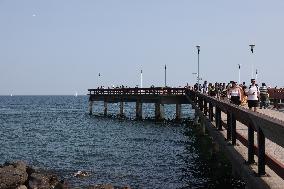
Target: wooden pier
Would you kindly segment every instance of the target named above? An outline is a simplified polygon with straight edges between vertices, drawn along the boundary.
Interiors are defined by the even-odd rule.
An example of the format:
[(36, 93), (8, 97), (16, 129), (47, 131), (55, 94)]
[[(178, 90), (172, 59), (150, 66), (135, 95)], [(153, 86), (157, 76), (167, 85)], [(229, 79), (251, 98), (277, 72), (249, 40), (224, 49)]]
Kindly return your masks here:
[(155, 118), (159, 120), (164, 119), (164, 104), (176, 104), (176, 119), (180, 119), (181, 115), (181, 104), (190, 104), (185, 95), (185, 88), (120, 88), (118, 89), (88, 89), (89, 93), (89, 113), (92, 114), (93, 112), (93, 101), (104, 101), (104, 115), (107, 115), (108, 109), (108, 103), (119, 103), (120, 109), (119, 115), (122, 116), (124, 115), (124, 102), (136, 102), (136, 119), (142, 119), (143, 115), (142, 104), (145, 103), (155, 103)]
[[(284, 145), (284, 113), (279, 113), (280, 119), (270, 116), (272, 110), (267, 110), (270, 114), (264, 111), (260, 112), (253, 112), (244, 107), (234, 105), (225, 100), (220, 100), (214, 97), (184, 88), (121, 88), (117, 89), (88, 89), (89, 93), (89, 110), (92, 115), (93, 101), (104, 101), (104, 114), (107, 115), (107, 103), (120, 103), (120, 114), (123, 115), (124, 102), (136, 102), (136, 119), (142, 119), (142, 103), (155, 103), (155, 119), (163, 119), (164, 104), (176, 104), (176, 119), (179, 119), (181, 114), (181, 104), (191, 104), (195, 111), (201, 127), (209, 131), (211, 135), (219, 136), (214, 139), (227, 150), (227, 156), (229, 156), (232, 162), (236, 162), (233, 166), (246, 181), (252, 186), (258, 182), (257, 186), (263, 188), (275, 188), (276, 184), (271, 183), (271, 179), (263, 179), (263, 176), (267, 175), (266, 165), (281, 179), (275, 182), (284, 184), (284, 160), (278, 159), (266, 152), (266, 139), (283, 149)], [(242, 158), (247, 162), (236, 161), (236, 155), (232, 155), (235, 148), (237, 148), (237, 142), (246, 147), (246, 157)], [(273, 90), (270, 95), (275, 99), (284, 97)], [(257, 158), (257, 166), (256, 175), (250, 173), (254, 164)], [(238, 132), (239, 127), (245, 127), (247, 132)], [(224, 138), (220, 141), (220, 136)], [(239, 151), (238, 155), (242, 154)]]

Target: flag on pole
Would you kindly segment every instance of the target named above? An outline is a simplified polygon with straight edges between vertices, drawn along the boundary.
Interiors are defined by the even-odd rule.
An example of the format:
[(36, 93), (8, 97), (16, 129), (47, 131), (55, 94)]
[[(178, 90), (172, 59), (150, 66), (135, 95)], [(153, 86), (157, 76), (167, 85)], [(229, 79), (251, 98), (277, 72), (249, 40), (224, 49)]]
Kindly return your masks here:
[(242, 67), (240, 66), (242, 65), (238, 64), (239, 69)]

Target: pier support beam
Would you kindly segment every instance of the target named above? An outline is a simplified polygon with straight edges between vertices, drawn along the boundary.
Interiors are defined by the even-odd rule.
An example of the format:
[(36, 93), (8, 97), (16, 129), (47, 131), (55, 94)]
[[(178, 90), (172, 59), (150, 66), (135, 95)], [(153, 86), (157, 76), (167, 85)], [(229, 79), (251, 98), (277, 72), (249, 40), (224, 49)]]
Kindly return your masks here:
[(213, 106), (211, 102), (209, 102), (209, 119), (212, 123), (213, 119)]
[(163, 120), (164, 118), (164, 104), (159, 103), (155, 103), (155, 119), (158, 120)]
[(236, 145), (236, 119), (234, 114), (232, 112), (231, 114), (231, 120), (230, 118), (231, 122), (231, 133), (232, 145)]
[(226, 138), (228, 141), (231, 140), (231, 114), (228, 110), (227, 115), (227, 138)]
[(254, 157), (254, 129), (252, 123), (248, 125), (248, 162), (246, 163), (251, 164), (255, 162)]
[(142, 120), (142, 102), (138, 101), (136, 103), (136, 119), (138, 120)]
[(198, 102), (199, 108), (203, 113), (203, 104), (204, 106), (203, 102), (204, 103), (202, 98), (200, 97), (198, 97)]
[(195, 113), (194, 122), (197, 126), (198, 125), (200, 120), (199, 116), (196, 110), (195, 109)]
[(206, 100), (204, 100), (204, 115), (207, 116), (208, 112), (208, 104)]
[(265, 175), (265, 137), (261, 129), (259, 127), (257, 133), (258, 150), (258, 172), (259, 176), (264, 175)]
[(200, 127), (201, 131), (201, 134), (204, 135), (206, 134), (206, 124), (205, 126), (206, 122), (204, 117), (202, 117), (200, 121), (200, 125), (201, 129)]
[(125, 102), (121, 101), (119, 106), (120, 110), (119, 115), (120, 117), (124, 117), (124, 103)]
[(218, 130), (222, 130), (221, 115), (221, 109), (218, 107), (216, 107), (215, 117), (216, 127)]
[(107, 116), (107, 110), (108, 110), (107, 106), (107, 102), (105, 100), (104, 102), (104, 116)]
[(181, 104), (176, 104), (176, 120), (180, 120), (181, 118)]
[(94, 101), (90, 100), (89, 101), (89, 115), (92, 115), (93, 111), (93, 105)]

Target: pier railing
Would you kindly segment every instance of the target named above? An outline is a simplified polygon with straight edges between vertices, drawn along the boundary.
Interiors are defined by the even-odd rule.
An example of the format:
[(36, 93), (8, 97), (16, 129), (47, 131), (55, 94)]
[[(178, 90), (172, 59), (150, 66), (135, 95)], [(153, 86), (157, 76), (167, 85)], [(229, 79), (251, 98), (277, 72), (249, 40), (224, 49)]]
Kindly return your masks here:
[(95, 89), (88, 89), (89, 93), (89, 95), (185, 95), (185, 92), (186, 88), (178, 88), (160, 87), (153, 87), (151, 88), (117, 88), (105, 89), (101, 88)]
[[(258, 155), (258, 175), (265, 175), (265, 165), (267, 165), (277, 174), (284, 180), (284, 165), (272, 157), (265, 153), (265, 138), (266, 138), (284, 148), (284, 122), (280, 120), (267, 116), (267, 115), (252, 111), (232, 104), (227, 101), (221, 100), (193, 91), (188, 90), (186, 93), (189, 100), (197, 106), (203, 113), (206, 117), (208, 115), (209, 119), (212, 123), (215, 116), (215, 125), (218, 130), (222, 130), (222, 127), (225, 127), (227, 131), (227, 140), (230, 141), (234, 145), (236, 145), (236, 141), (237, 139), (248, 148), (248, 152), (247, 163), (250, 164), (254, 163), (254, 155)], [(248, 132), (247, 136), (243, 136), (237, 132), (236, 127), (236, 120), (248, 127)], [(221, 116), (222, 111), (227, 115), (227, 123), (223, 123)], [(258, 133), (257, 134), (257, 147), (254, 143), (254, 132)], [(215, 108), (215, 112), (213, 111)]]
[[(160, 87), (152, 87), (150, 88), (108, 88), (106, 89), (102, 88), (92, 89), (88, 89), (89, 93), (89, 95), (97, 95), (95, 94), (104, 95), (109, 95), (124, 94), (128, 94), (133, 95), (131, 94), (151, 95), (184, 95), (187, 88), (180, 88)], [(284, 89), (277, 89), (272, 88), (268, 89), (268, 91), (269, 94), (271, 99), (284, 99)]]
[(124, 102), (132, 102), (136, 103), (136, 119), (142, 119), (142, 103), (155, 103), (155, 117), (158, 121), (164, 119), (164, 104), (176, 104), (176, 119), (181, 119), (181, 104), (187, 104), (189, 103), (185, 96), (186, 88), (181, 88), (159, 87), (152, 87), (150, 88), (120, 88), (104, 89), (100, 88), (96, 89), (88, 89), (89, 93), (89, 114), (92, 114), (93, 101), (104, 101), (104, 115), (107, 115), (108, 107), (108, 103), (119, 103), (120, 111), (119, 113), (120, 117), (124, 117)]
[(278, 100), (284, 99), (284, 89), (280, 89), (270, 88), (269, 90), (268, 88), (269, 98), (272, 99), (280, 99)]

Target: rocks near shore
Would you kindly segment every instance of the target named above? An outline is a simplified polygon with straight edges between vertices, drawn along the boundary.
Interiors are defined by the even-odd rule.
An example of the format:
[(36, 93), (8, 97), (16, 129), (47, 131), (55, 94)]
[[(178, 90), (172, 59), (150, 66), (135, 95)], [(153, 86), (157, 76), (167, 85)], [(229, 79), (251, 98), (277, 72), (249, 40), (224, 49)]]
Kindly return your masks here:
[(27, 165), (26, 163), (22, 161), (17, 161), (19, 162), (11, 163), (4, 163), (6, 164), (0, 166), (0, 189), (37, 189), (43, 189), (56, 188), (61, 184), (58, 179), (58, 177), (54, 174), (50, 173), (46, 171), (39, 170), (35, 170), (28, 166)]
[[(5, 163), (4, 165), (0, 165), (0, 189), (67, 189), (71, 188), (62, 180), (60, 182), (58, 176), (45, 170), (36, 170), (30, 167), (23, 161), (19, 161), (14, 163)], [(110, 184), (105, 184), (103, 185), (89, 186), (88, 189), (131, 189), (128, 187), (116, 187)]]
[(4, 164), (4, 165), (0, 167), (0, 189), (11, 188), (16, 188), (21, 185), (24, 185), (28, 178), (27, 167), (25, 163), (23, 162), (15, 162), (17, 163), (8, 164)]

